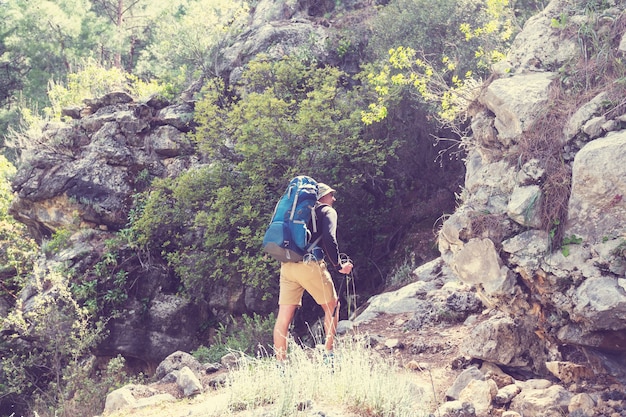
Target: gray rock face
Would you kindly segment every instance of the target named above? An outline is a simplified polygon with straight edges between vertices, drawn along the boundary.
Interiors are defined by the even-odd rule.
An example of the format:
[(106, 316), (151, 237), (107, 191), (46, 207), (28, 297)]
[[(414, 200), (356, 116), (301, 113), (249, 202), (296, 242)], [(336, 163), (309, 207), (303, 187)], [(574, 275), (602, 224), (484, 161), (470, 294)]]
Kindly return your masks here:
[(542, 112), (543, 107), (548, 103), (548, 90), (555, 74), (547, 73), (531, 73), (521, 74), (511, 78), (503, 78), (494, 81), (488, 86), (486, 92), (478, 99), (496, 115), (494, 125), (498, 133), (498, 138), (503, 144), (508, 145), (531, 125)]
[(144, 177), (161, 177), (170, 175), (167, 168), (169, 159), (185, 160), (188, 168), (194, 160), (190, 156), (192, 148), (188, 140), (184, 136), (185, 117), (189, 118), (194, 108), (186, 107), (186, 112), (182, 112), (178, 106), (160, 108), (162, 103), (155, 99), (147, 101), (158, 107), (151, 107), (145, 103), (136, 103), (124, 93), (111, 93), (100, 98), (88, 101), (89, 106), (82, 110), (83, 117), (71, 123), (49, 125), (42, 131), (40, 140), (46, 144), (25, 155), (25, 160), (13, 181), (13, 186), (18, 194), (10, 209), (13, 215), (28, 226), (35, 237), (40, 240), (45, 236), (61, 229), (75, 230), (87, 227), (109, 230), (118, 230), (126, 225), (131, 196), (139, 185), (142, 171)]
[(577, 235), (587, 243), (597, 243), (603, 240), (614, 239), (622, 236), (626, 230), (624, 222), (626, 218), (626, 204), (623, 200), (626, 195), (626, 165), (622, 162), (626, 160), (626, 130), (609, 133), (604, 137), (591, 141), (576, 154), (572, 168), (572, 189), (568, 211), (569, 215), (566, 235)]
[(478, 358), (494, 364), (511, 367), (541, 375), (546, 373), (545, 363), (547, 359), (547, 353), (544, 349), (543, 344), (534, 331), (534, 326), (530, 323), (520, 320), (514, 320), (507, 316), (497, 315), (477, 325), (472, 331), (471, 337), (467, 339), (463, 347), (465, 354), (471, 357)]
[(459, 283), (450, 270), (443, 263), (442, 259), (436, 259), (417, 268), (413, 274), (420, 278), (415, 282), (405, 286), (399, 290), (375, 295), (369, 299), (367, 307), (354, 320), (355, 325), (367, 323), (381, 314), (414, 313), (414, 317), (408, 322), (407, 327), (412, 330), (417, 330), (424, 324), (429, 324), (444, 321), (444, 317), (449, 320), (463, 321), (466, 317), (481, 310), (482, 306), (469, 286)]
[[(579, 56), (576, 46), (553, 27), (553, 22), (566, 7), (566, 1), (553, 0), (545, 10), (529, 20), (516, 39), (506, 60), (495, 67), (499, 77), (486, 88), (479, 100), (490, 111), (477, 114), (472, 124), (476, 147), (468, 154), (464, 192), (457, 210), (442, 226), (439, 236), (439, 248), (443, 259), (461, 280), (476, 287), (484, 303), (507, 314), (513, 321), (503, 318), (478, 324), (475, 337), (465, 346), (469, 355), (504, 365), (545, 373), (545, 360), (562, 360), (572, 348), (589, 361), (598, 375), (604, 374), (626, 382), (626, 368), (621, 364), (626, 356), (626, 346), (623, 342), (626, 325), (624, 310), (626, 258), (624, 254), (626, 211), (625, 195), (626, 117), (622, 109), (606, 112), (610, 85), (585, 101), (564, 120), (562, 130), (557, 125), (552, 140), (562, 145), (560, 158), (571, 176), (562, 180), (571, 185), (566, 220), (547, 227), (539, 207), (556, 204), (546, 183), (549, 178), (538, 159), (508, 163), (501, 156), (516, 153), (537, 120), (550, 109), (549, 94), (556, 71), (564, 63)], [(594, 21), (590, 15), (579, 14), (566, 16), (572, 27), (594, 24), (597, 30), (606, 30), (612, 19)], [(557, 227), (564, 233), (563, 242), (553, 242), (553, 235)], [(614, 8), (606, 11), (618, 15), (623, 12)], [(531, 342), (519, 339), (524, 334)], [(532, 333), (543, 335), (538, 340)]]
[(478, 286), (488, 295), (495, 296), (505, 296), (512, 293), (514, 284), (514, 279), (512, 273), (503, 263), (498, 255), (492, 240), (488, 239), (472, 239), (464, 245), (462, 249), (455, 253), (452, 262), (454, 270), (462, 281)]
[(159, 380), (163, 379), (169, 374), (175, 371), (178, 371), (184, 368), (190, 369), (194, 374), (199, 375), (203, 372), (203, 366), (191, 355), (183, 351), (177, 351), (167, 356), (161, 363), (160, 363), (155, 372), (154, 379)]
[(136, 358), (150, 367), (154, 367), (173, 352), (188, 348), (196, 343), (195, 336), (202, 317), (198, 307), (181, 297), (174, 295), (157, 294), (155, 299), (151, 301), (148, 310), (139, 300), (131, 299), (126, 303), (127, 313), (123, 317), (113, 320), (109, 327), (109, 336), (96, 348), (96, 354), (106, 356), (119, 353), (129, 358)]
[(560, 35), (562, 34), (552, 26), (552, 18), (559, 19), (561, 11), (567, 9), (568, 0), (552, 0), (543, 11), (530, 18), (524, 25), (524, 30), (516, 37), (505, 61), (498, 64), (495, 69), (501, 75), (533, 72), (537, 71), (541, 72), (558, 68), (564, 63), (575, 58), (580, 54), (578, 46), (574, 40)]
[(571, 399), (574, 395), (559, 385), (553, 385), (546, 389), (530, 389), (522, 390), (513, 400), (511, 405), (512, 409), (516, 410), (523, 411), (524, 415), (535, 416), (559, 416), (566, 412)]

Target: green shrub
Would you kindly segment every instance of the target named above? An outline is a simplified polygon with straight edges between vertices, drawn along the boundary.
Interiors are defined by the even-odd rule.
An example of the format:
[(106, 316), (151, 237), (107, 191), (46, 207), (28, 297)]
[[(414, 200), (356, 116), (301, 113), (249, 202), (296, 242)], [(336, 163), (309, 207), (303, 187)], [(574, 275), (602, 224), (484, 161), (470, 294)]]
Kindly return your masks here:
[(359, 253), (370, 253), (369, 240), (360, 239), (359, 233), (367, 233), (376, 226), (376, 210), (388, 210), (379, 206), (378, 193), (391, 187), (383, 179), (385, 166), (393, 157), (397, 144), (394, 137), (373, 138), (363, 133), (357, 92), (346, 87), (344, 73), (333, 67), (318, 68), (289, 57), (274, 63), (262, 57), (248, 64), (239, 85), (227, 90), (219, 81), (209, 82), (203, 92), (203, 98), (197, 102), (195, 120), (198, 126), (192, 137), (199, 149), (211, 164), (187, 171), (177, 179), (155, 180), (139, 211), (134, 212), (131, 227), (137, 237), (137, 243), (166, 260), (180, 279), (184, 290), (193, 297), (203, 297), (217, 286), (239, 287), (243, 284), (265, 290), (275, 281), (277, 264), (262, 256), (260, 244), (276, 202), (293, 176), (305, 174), (334, 185), (339, 191), (339, 203), (351, 208), (343, 213), (342, 224), (353, 224), (343, 236), (351, 247), (351, 256), (358, 259)]
[(48, 91), (51, 107), (44, 109), (44, 114), (50, 119), (61, 119), (61, 110), (65, 107), (83, 105), (83, 100), (87, 98), (95, 98), (114, 91), (126, 91), (138, 100), (145, 99), (154, 94), (166, 94), (167, 88), (154, 80), (146, 82), (133, 75), (115, 67), (107, 69), (93, 61), (87, 61), (78, 71), (68, 74), (66, 83), (50, 80)]
[(43, 416), (59, 415), (64, 416), (76, 415), (71, 410), (75, 405), (71, 405), (77, 381), (82, 381), (90, 374), (83, 361), (97, 341), (103, 336), (102, 323), (91, 324), (87, 312), (77, 304), (69, 290), (67, 277), (57, 272), (48, 272), (35, 269), (29, 281), (36, 294), (31, 298), (28, 308), (19, 305), (4, 318), (1, 352), (3, 358), (0, 374), (4, 375), (6, 395), (11, 395), (27, 406)]
[(70, 237), (72, 236), (72, 231), (68, 229), (60, 229), (54, 232), (50, 240), (46, 241), (42, 245), (42, 250), (46, 255), (50, 255), (57, 254), (61, 251), (70, 247), (71, 247)]
[(489, 75), (493, 64), (503, 59), (515, 35), (521, 28), (522, 23), (541, 2), (532, 0), (520, 3), (518, 8), (514, 9), (508, 0), (496, 0), (487, 2), (476, 0), (447, 0), (439, 2), (436, 8), (429, 7), (430, 3), (425, 0), (394, 0), (382, 10), (374, 22), (374, 33), (370, 46), (375, 57), (388, 62), (375, 69), (370, 69), (368, 80), (376, 89), (379, 101), (370, 104), (368, 111), (363, 113), (363, 121), (369, 124), (386, 118), (388, 105), (394, 101), (404, 88), (413, 94), (420, 107), (431, 106), (440, 124), (462, 137), (466, 134), (458, 127), (466, 121), (468, 107), (476, 98), (482, 84), (482, 78)]
[(191, 353), (195, 358), (202, 362), (219, 362), (224, 355), (232, 351), (241, 352), (251, 356), (260, 357), (268, 356), (273, 354), (273, 329), (275, 318), (273, 313), (266, 317), (253, 313), (252, 317), (245, 314), (238, 318), (231, 316), (227, 323), (219, 325), (215, 336), (213, 342), (209, 347), (201, 346)]
[(386, 283), (387, 286), (396, 288), (407, 284), (413, 282), (417, 278), (412, 274), (416, 267), (415, 263), (409, 260), (405, 260), (403, 263), (394, 268), (387, 278)]

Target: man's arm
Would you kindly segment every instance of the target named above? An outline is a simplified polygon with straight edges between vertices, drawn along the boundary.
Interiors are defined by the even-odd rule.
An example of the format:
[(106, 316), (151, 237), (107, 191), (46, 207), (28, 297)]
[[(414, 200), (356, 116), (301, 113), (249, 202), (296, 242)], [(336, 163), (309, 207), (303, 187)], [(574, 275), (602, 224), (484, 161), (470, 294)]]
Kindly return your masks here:
[(322, 247), (328, 259), (332, 264), (334, 269), (343, 274), (350, 274), (353, 265), (349, 262), (344, 264), (341, 263), (336, 235), (338, 217), (336, 212), (331, 206), (325, 206), (321, 208), (322, 216)]

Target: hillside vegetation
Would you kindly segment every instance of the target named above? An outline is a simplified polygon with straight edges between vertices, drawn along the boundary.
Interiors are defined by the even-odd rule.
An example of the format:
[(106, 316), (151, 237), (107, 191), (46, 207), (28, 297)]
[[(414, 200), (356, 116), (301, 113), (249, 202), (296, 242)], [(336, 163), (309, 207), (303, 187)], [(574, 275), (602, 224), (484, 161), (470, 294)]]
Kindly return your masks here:
[[(481, 83), (490, 76), (490, 66), (504, 56), (524, 21), (545, 5), (540, 1), (443, 0), (436, 3), (424, 0), (308, 2), (198, 0), (158, 1), (59, 0), (36, 2), (11, 0), (0, 3), (0, 66), (0, 132), (4, 140), (0, 210), (2, 242), (0, 296), (0, 314), (3, 319), (0, 336), (0, 415), (70, 416), (100, 414), (106, 393), (134, 378), (142, 379), (120, 355), (100, 364), (90, 355), (106, 337), (111, 321), (124, 319), (132, 308), (125, 304), (138, 285), (137, 265), (161, 271), (171, 279), (168, 290), (210, 311), (199, 335), (201, 342), (188, 350), (221, 354), (230, 341), (243, 350), (254, 349), (233, 323), (250, 320), (257, 329), (267, 328), (268, 311), (232, 311), (212, 308), (203, 303), (222, 288), (247, 286), (265, 300), (275, 295), (276, 265), (259, 255), (259, 243), (276, 200), (291, 177), (305, 172), (337, 189), (341, 244), (355, 261), (360, 301), (404, 280), (401, 273), (437, 256), (433, 241), (439, 218), (452, 212), (464, 169), (462, 159), (468, 142), (470, 105)], [(9, 185), (16, 168), (29, 168), (34, 155), (46, 150), (63, 158), (70, 154), (59, 138), (41, 136), (42, 130), (58, 123), (72, 124), (72, 110), (95, 98), (123, 89), (137, 102), (156, 99), (193, 103), (194, 111), (186, 136), (196, 165), (174, 177), (152, 175), (148, 168), (135, 173), (133, 195), (127, 197), (126, 225), (106, 231), (102, 244), (80, 268), (67, 268), (62, 261), (78, 240), (97, 234), (82, 227), (78, 220), (72, 226), (29, 230), (9, 215), (12, 198)], [(278, 58), (274, 52), (229, 59), (228, 51), (250, 38), (252, 25), (264, 14), (285, 17), (277, 25), (303, 19), (325, 29), (324, 53), (316, 54), (317, 39), (309, 39)], [(404, 415), (402, 392), (382, 393), (371, 403), (372, 415)], [(37, 305), (23, 305), (29, 294), (53, 289), (53, 295)], [(345, 393), (357, 407), (373, 388), (364, 387), (366, 394)], [(96, 207), (90, 196), (71, 196), (71, 202)], [(386, 378), (386, 362), (373, 363), (378, 378)], [(338, 370), (334, 384), (352, 377)], [(600, 8), (604, 5), (582, 1), (578, 7)], [(255, 394), (250, 403), (264, 401)]]

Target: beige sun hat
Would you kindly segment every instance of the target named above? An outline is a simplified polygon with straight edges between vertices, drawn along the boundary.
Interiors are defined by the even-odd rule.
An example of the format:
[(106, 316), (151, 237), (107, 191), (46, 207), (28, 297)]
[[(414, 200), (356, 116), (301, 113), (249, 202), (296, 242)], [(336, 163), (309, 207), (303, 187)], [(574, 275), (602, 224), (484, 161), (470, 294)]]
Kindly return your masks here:
[(317, 198), (318, 200), (325, 196), (327, 194), (336, 192), (337, 191), (324, 183), (318, 183), (318, 189)]

